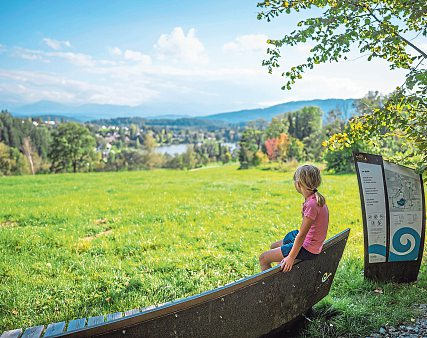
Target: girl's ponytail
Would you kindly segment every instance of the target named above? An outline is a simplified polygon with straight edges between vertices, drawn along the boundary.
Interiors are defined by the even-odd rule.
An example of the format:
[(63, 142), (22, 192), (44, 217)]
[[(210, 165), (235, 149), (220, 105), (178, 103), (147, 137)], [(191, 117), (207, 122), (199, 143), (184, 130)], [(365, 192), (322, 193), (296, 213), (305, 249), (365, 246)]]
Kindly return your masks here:
[(316, 199), (318, 206), (322, 207), (324, 206), (326, 202), (325, 197), (316, 190), (314, 194), (315, 194)]

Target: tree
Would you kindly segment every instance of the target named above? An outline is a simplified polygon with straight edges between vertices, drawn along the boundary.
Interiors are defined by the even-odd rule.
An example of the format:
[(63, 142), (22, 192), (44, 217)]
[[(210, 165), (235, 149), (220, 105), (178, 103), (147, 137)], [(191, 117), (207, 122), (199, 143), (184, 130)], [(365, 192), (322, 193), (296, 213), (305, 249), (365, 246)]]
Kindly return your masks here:
[(30, 139), (27, 137), (26, 136), (23, 140), (22, 150), (28, 161), (29, 162), (32, 175), (36, 174), (35, 173), (35, 168), (33, 158), (33, 151)]
[(272, 161), (276, 160), (278, 153), (278, 138), (272, 138), (265, 140), (265, 147), (268, 158)]
[(80, 124), (72, 122), (61, 124), (57, 128), (53, 133), (52, 146), (51, 144), (50, 157), (52, 162), (51, 169), (54, 172), (69, 171), (71, 168), (74, 173), (83, 168), (87, 169), (90, 165), (94, 157), (95, 139), (86, 127)]
[(257, 130), (248, 128), (243, 133), (241, 138), (239, 142), (239, 160), (241, 169), (246, 169), (250, 166), (256, 166), (260, 164), (261, 160), (257, 153), (261, 150), (261, 146), (263, 143), (263, 135), (262, 131)]
[(282, 114), (275, 117), (273, 117), (271, 121), (266, 130), (266, 137), (270, 139), (279, 137), (279, 135), (283, 133), (287, 135), (289, 128), (289, 122), (288, 118), (286, 114)]
[(305, 156), (304, 149), (304, 143), (298, 139), (294, 138), (291, 138), (289, 146), (288, 157), (290, 159), (292, 159), (298, 161), (304, 160)]
[(157, 147), (156, 141), (152, 135), (151, 133), (145, 133), (143, 139), (143, 145), (144, 153), (143, 160), (146, 168), (148, 169), (152, 169), (156, 167), (160, 167), (163, 163), (164, 160), (162, 155), (156, 152), (155, 151), (156, 145)]
[(383, 94), (382, 96), (378, 91), (370, 91), (362, 98), (354, 101), (353, 105), (358, 113), (358, 115), (364, 115), (369, 114), (375, 109), (382, 107), (386, 98)]
[(143, 149), (148, 153), (152, 153), (155, 149), (157, 145), (156, 142), (155, 138), (153, 137), (151, 133), (145, 133), (143, 137)]
[(20, 175), (29, 173), (28, 161), (26, 161), (24, 156), (20, 153), (18, 149), (10, 147), (5, 144), (0, 142), (0, 175)]
[(284, 45), (292, 46), (310, 41), (314, 44), (305, 63), (295, 66), (283, 74), (288, 82), (281, 88), (290, 90), (295, 81), (301, 78), (304, 71), (313, 68), (316, 64), (346, 59), (351, 46), (356, 46), (361, 53), (366, 53), (367, 59), (378, 58), (386, 59), (390, 64), (391, 69), (401, 68), (407, 70), (405, 83), (397, 88), (387, 99), (384, 105), (352, 120), (347, 132), (336, 134), (326, 143), (330, 148), (348, 146), (360, 140), (370, 140), (379, 135), (398, 135), (414, 145), (412, 154), (408, 157), (420, 159), (417, 164), (422, 169), (426, 167), (427, 157), (427, 70), (424, 65), (427, 55), (408, 35), (413, 33), (427, 37), (427, 2), (423, 0), (369, 0), (365, 1), (351, 0), (347, 1), (325, 0), (304, 0), (290, 1), (268, 0), (258, 3), (258, 7), (266, 9), (258, 14), (258, 19), (270, 20), (282, 14), (318, 8), (322, 10), (322, 15), (301, 20), (297, 25), (297, 29), (280, 39), (266, 41), (273, 47), (268, 49), (269, 58), (263, 62), (270, 72), (275, 68), (280, 67), (281, 49)]
[(185, 153), (182, 154), (182, 159), (183, 167), (187, 169), (191, 169), (195, 167), (196, 165), (196, 155), (194, 151), (194, 149), (192, 145), (188, 145)]
[(279, 161), (283, 162), (287, 161), (288, 157), (290, 143), (290, 139), (288, 135), (283, 133), (279, 135), (277, 143), (277, 157)]
[(302, 141), (306, 138), (313, 134), (321, 131), (322, 125), (322, 110), (318, 107), (308, 106), (294, 112), (291, 112), (286, 115), (288, 119), (289, 129), (289, 135), (297, 138)]

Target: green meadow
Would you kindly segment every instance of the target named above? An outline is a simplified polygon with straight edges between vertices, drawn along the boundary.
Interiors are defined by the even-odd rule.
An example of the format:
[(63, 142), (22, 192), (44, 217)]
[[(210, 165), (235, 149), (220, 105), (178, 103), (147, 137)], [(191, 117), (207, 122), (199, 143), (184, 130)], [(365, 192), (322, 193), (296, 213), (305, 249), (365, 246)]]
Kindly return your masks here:
[[(300, 226), (303, 197), (294, 190), (291, 171), (284, 173), (265, 168), (238, 170), (236, 165), (189, 171), (160, 170), (129, 172), (0, 177), (0, 331), (127, 310), (162, 303), (208, 290), (259, 272), (258, 256), (288, 231)], [(368, 282), (363, 280), (363, 237), (361, 211), (356, 175), (335, 175), (323, 173), (323, 183), (319, 190), (326, 196), (330, 214), (329, 238), (349, 226), (351, 235), (329, 296), (316, 306), (313, 316), (303, 334), (309, 336), (357, 336), (378, 330), (381, 325), (395, 325), (416, 316), (413, 304), (427, 303), (427, 281), (424, 262), (417, 283), (401, 285)]]

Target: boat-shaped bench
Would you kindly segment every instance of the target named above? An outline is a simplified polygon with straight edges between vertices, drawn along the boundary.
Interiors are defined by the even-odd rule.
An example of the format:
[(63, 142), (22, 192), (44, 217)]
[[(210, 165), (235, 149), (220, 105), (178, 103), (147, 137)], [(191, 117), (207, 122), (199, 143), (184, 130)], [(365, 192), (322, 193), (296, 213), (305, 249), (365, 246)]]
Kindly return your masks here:
[(158, 306), (99, 316), (56, 323), (32, 327), (23, 330), (19, 329), (4, 332), (0, 338), (79, 337), (101, 336), (106, 337), (253, 337), (264, 335), (290, 322), (304, 313), (328, 294), (349, 235), (350, 230), (347, 229), (326, 241), (319, 257), (310, 261), (297, 261), (290, 272), (284, 274), (278, 266), (257, 274), (197, 295), (163, 304)]

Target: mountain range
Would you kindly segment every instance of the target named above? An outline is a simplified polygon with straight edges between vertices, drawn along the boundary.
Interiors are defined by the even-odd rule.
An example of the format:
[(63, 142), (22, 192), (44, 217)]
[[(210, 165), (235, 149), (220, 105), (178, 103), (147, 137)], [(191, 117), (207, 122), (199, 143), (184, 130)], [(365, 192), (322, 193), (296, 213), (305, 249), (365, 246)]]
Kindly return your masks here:
[[(84, 122), (91, 120), (121, 117), (140, 117), (148, 119), (183, 118), (183, 117), (215, 120), (233, 123), (247, 122), (252, 120), (261, 119), (268, 121), (279, 114), (297, 110), (307, 106), (317, 106), (321, 108), (324, 113), (324, 120), (326, 117), (326, 113), (332, 110), (341, 110), (344, 119), (348, 119), (355, 114), (355, 109), (353, 106), (354, 99), (315, 99), (317, 100), (294, 101), (280, 104), (264, 108), (251, 109), (200, 116), (188, 115), (179, 115), (155, 113), (153, 114), (149, 107), (100, 104), (68, 105), (50, 101), (41, 101), (31, 104), (15, 107), (12, 109), (7, 109), (16, 117), (23, 117), (54, 116)], [(0, 107), (5, 110), (8, 107)]]

